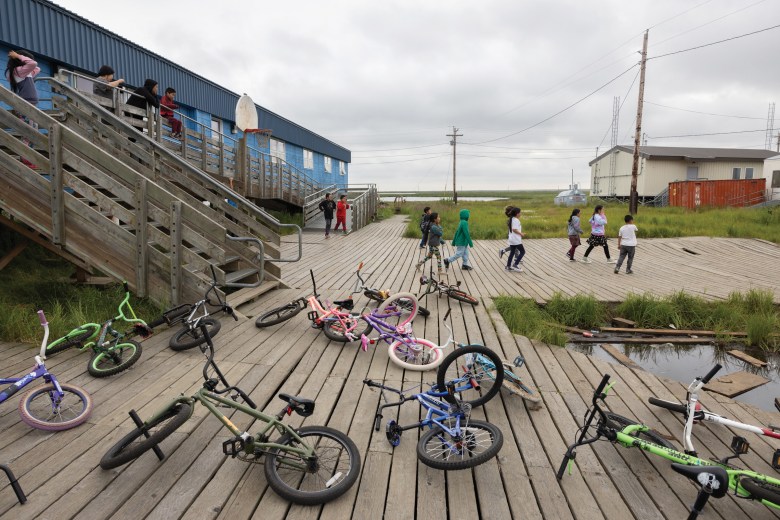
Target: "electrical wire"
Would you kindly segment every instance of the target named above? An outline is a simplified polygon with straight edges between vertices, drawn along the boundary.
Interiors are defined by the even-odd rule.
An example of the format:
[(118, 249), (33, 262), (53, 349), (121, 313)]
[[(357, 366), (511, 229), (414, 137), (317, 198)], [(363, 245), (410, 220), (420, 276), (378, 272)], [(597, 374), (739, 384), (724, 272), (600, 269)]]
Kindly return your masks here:
[[(450, 154), (445, 154), (437, 156), (422, 158), (414, 159), (410, 159), (395, 161), (385, 161), (375, 162), (359, 163), (361, 167), (368, 166), (383, 164), (389, 164), (409, 162), (413, 162), (434, 159), (441, 157), (446, 157)], [(353, 164), (357, 164), (357, 162), (353, 160)]]
[[(622, 100), (618, 109), (618, 115), (621, 111), (623, 106), (637, 79), (639, 75), (640, 71), (638, 70), (632, 82)], [(600, 148), (609, 132), (612, 128), (613, 123), (614, 125), (614, 120), (613, 120), (606, 131), (598, 147)], [(618, 117), (619, 119), (619, 114)]]
[(646, 137), (649, 139), (680, 138), (687, 137), (712, 136), (717, 135), (726, 135), (739, 134), (761, 132), (766, 132), (766, 129), (760, 129), (758, 130), (746, 130), (742, 131), (720, 132), (711, 133), (693, 134), (676, 135), (664, 136), (653, 136), (647, 135)]
[(441, 146), (448, 144), (446, 143), (436, 143), (438, 144), (423, 145), (407, 147), (403, 148), (381, 149), (359, 150), (353, 150), (352, 153), (376, 152), (389, 151), (401, 151), (406, 150), (423, 148)]
[(691, 51), (726, 42), (772, 30), (780, 27), (780, 24), (773, 26), (725, 39), (694, 47), (647, 58), (647, 61)]
[(760, 120), (762, 121), (766, 119), (762, 117), (757, 117), (741, 116), (720, 114), (704, 112), (697, 111), (679, 108), (656, 103), (645, 100), (643, 103), (652, 105), (669, 109), (692, 113), (706, 115), (722, 117), (735, 118), (739, 119)]

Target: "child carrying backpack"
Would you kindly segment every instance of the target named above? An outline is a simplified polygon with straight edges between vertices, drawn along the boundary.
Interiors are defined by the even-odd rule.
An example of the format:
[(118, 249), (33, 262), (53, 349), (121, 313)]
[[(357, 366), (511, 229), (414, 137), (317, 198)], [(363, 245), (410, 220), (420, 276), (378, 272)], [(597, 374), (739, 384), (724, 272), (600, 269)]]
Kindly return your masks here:
[(422, 214), (419, 222), (419, 226), (422, 234), (422, 238), (418, 248), (424, 249), (428, 241), (431, 222), (430, 216), (431, 216), (431, 207), (425, 207)]

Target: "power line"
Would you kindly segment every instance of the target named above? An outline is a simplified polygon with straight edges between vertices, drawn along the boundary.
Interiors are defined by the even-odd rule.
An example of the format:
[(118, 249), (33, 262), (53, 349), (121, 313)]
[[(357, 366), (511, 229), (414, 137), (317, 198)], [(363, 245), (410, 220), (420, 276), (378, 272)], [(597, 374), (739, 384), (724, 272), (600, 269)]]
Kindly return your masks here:
[[(622, 110), (623, 105), (625, 102), (635, 83), (640, 71), (638, 71), (634, 78), (626, 93), (623, 97), (623, 100), (620, 105), (618, 111)], [(612, 127), (612, 123), (611, 123), (604, 135), (598, 147), (600, 148), (609, 132)]]
[(691, 110), (674, 107), (669, 106), (648, 101), (644, 103), (665, 108), (675, 110), (692, 113), (706, 115), (722, 117), (735, 118), (741, 119), (760, 120), (762, 121), (766, 118), (758, 117), (740, 116), (734, 115), (730, 115), (711, 113)]
[(463, 157), (464, 156), (480, 158), (494, 159), (498, 159), (527, 160), (560, 160), (577, 159), (588, 158), (592, 157), (591, 155), (583, 156), (555, 157), (502, 157), (488, 156), (475, 154), (459, 153), (459, 156)]
[(757, 34), (774, 29), (780, 27), (780, 24), (762, 29), (748, 33), (717, 41), (702, 45), (690, 48), (672, 52), (648, 58), (648, 60), (661, 58), (690, 51), (695, 50), (725, 42), (734, 40), (748, 36)]
[(679, 138), (686, 137), (712, 136), (715, 135), (724, 135), (739, 134), (761, 132), (765, 132), (767, 129), (760, 129), (758, 130), (746, 130), (742, 131), (720, 132), (713, 133), (691, 134), (678, 135), (664, 136), (646, 136), (650, 139)]
[(358, 150), (352, 150), (353, 153), (375, 152), (390, 151), (400, 151), (414, 149), (425, 148), (430, 147), (443, 146), (447, 143), (436, 143), (438, 144), (423, 145), (407, 147), (403, 148), (383, 149)]
[[(414, 159), (410, 159), (395, 161), (370, 162), (364, 163), (360, 163), (360, 167), (366, 166), (382, 164), (388, 164), (410, 162), (422, 161), (426, 160), (435, 159), (442, 157), (449, 157), (450, 155), (449, 153), (431, 157)], [(357, 164), (354, 161), (353, 164)]]
[(580, 151), (591, 150), (591, 147), (575, 148), (534, 148), (514, 147), (494, 145), (488, 145), (473, 143), (461, 143), (461, 145), (465, 145), (489, 148), (498, 148), (502, 149), (522, 151), (536, 152), (543, 151), (541, 152), (552, 151)]

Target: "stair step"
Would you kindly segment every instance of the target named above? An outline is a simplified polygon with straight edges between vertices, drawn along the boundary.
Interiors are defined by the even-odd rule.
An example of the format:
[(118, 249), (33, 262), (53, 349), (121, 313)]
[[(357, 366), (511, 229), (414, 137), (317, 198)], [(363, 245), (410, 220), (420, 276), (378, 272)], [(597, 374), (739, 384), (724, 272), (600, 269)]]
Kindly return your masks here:
[(255, 275), (259, 273), (259, 269), (251, 268), (247, 268), (227, 273), (226, 273), (225, 277), (225, 281), (226, 285), (238, 282), (250, 276)]
[(232, 293), (227, 296), (227, 303), (231, 306), (235, 308), (243, 304), (254, 300), (266, 293), (277, 288), (280, 285), (278, 281), (272, 280), (274, 281), (266, 281), (256, 288), (244, 288)]

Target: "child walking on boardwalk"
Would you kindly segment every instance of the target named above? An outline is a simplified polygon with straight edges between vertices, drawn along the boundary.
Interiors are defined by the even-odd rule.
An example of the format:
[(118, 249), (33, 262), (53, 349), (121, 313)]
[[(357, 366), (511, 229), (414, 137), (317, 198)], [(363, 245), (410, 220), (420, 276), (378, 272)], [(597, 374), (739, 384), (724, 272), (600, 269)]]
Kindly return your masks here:
[(432, 218), (431, 208), (426, 206), (423, 211), (419, 224), (422, 236), (419, 246), (419, 248), (424, 249), (428, 241), (429, 233), (430, 226), (432, 222)]
[(575, 261), (574, 256), (576, 248), (581, 245), (580, 236), (584, 233), (581, 228), (579, 215), (580, 213), (580, 209), (574, 208), (568, 220), (568, 235), (570, 243), (570, 248), (566, 255), (569, 260), (573, 262)]
[(633, 260), (637, 243), (636, 233), (637, 229), (633, 222), (633, 216), (629, 214), (624, 217), (625, 224), (619, 229), (618, 240), (619, 257), (613, 273), (618, 274), (623, 261), (627, 256), (626, 271), (627, 274), (633, 274), (632, 267)]
[(594, 209), (594, 213), (589, 221), (591, 225), (591, 234), (587, 241), (589, 245), (582, 260), (583, 263), (592, 263), (588, 256), (595, 246), (602, 246), (608, 263), (616, 263), (610, 258), (610, 254), (605, 233), (605, 228), (607, 221), (603, 205), (597, 205)]
[(426, 256), (421, 261), (416, 264), (415, 268), (419, 270), (427, 260), (435, 256), (437, 260), (438, 271), (441, 275), (442, 269), (442, 259), (439, 246), (444, 244), (444, 241), (442, 240), (443, 230), (441, 226), (441, 220), (437, 212), (432, 212), (429, 217), (429, 223), (428, 244), (429, 250)]
[[(505, 271), (522, 272), (522, 267), (519, 265), (525, 253), (524, 247), (522, 243), (523, 234), (519, 218), (521, 212), (520, 208), (514, 207), (509, 210), (507, 223), (508, 231), (508, 237), (509, 253)], [(513, 264), (513, 257), (516, 257)]]
[(467, 271), (473, 269), (469, 261), (469, 253), (468, 248), (473, 247), (473, 243), (470, 237), (469, 231), (468, 220), (470, 216), (470, 212), (467, 208), (460, 211), (460, 222), (452, 240), (451, 244), (456, 247), (456, 251), (453, 256), (444, 259), (445, 268), (449, 269), (449, 264), (462, 257), (463, 266), (462, 268)]
[[(507, 205), (504, 209), (504, 213), (507, 218), (510, 218), (510, 211), (515, 207), (511, 205)], [(502, 258), (505, 253), (509, 250), (509, 243), (506, 248), (500, 248), (499, 251), (499, 258)]]
[(341, 195), (337, 203), (336, 210), (336, 225), (334, 231), (338, 231), (340, 223), (342, 226), (343, 234), (347, 235), (346, 222), (346, 210), (350, 208), (350, 206), (347, 202), (347, 195)]

